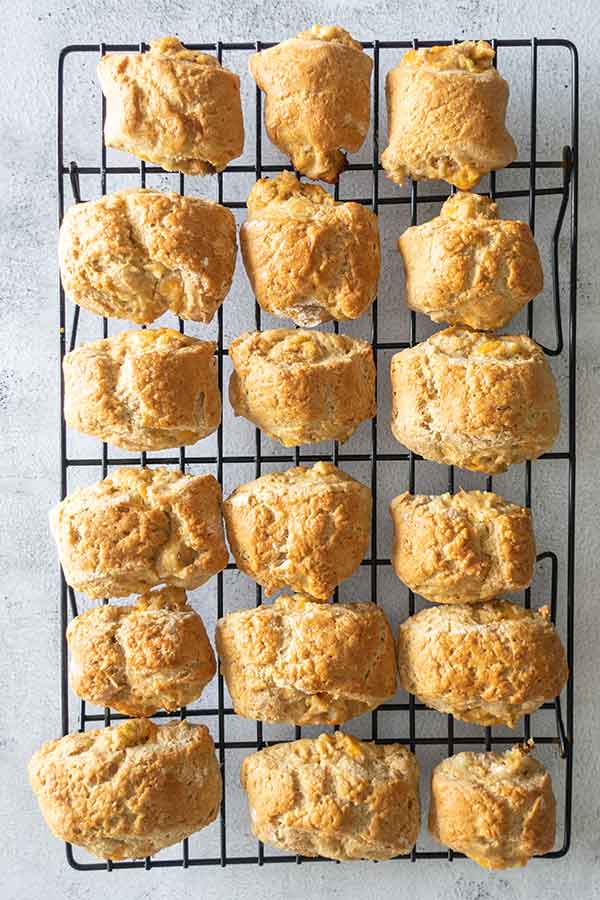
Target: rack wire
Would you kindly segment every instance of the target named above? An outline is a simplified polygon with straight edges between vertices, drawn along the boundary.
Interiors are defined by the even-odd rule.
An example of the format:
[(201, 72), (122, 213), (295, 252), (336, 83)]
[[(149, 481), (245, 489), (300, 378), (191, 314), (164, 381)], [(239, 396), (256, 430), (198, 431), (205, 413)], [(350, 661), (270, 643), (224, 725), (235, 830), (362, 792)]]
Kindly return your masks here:
[[(556, 340), (553, 346), (543, 348), (548, 357), (567, 356), (568, 380), (568, 450), (546, 453), (534, 465), (544, 465), (545, 460), (563, 460), (568, 498), (566, 548), (566, 591), (560, 602), (566, 606), (566, 647), (570, 673), (563, 706), (559, 697), (541, 708), (554, 718), (554, 735), (532, 734), (531, 717), (525, 717), (521, 735), (504, 737), (485, 727), (480, 736), (457, 736), (451, 715), (447, 717), (447, 736), (439, 737), (417, 734), (417, 716), (427, 708), (412, 696), (405, 703), (386, 703), (371, 714), (371, 740), (389, 744), (392, 739), (379, 737), (379, 716), (382, 710), (408, 712), (408, 733), (398, 733), (393, 740), (407, 744), (413, 752), (422, 746), (441, 746), (452, 756), (457, 746), (489, 750), (533, 737), (536, 743), (554, 745), (564, 762), (563, 831), (561, 847), (544, 855), (551, 860), (567, 854), (571, 839), (573, 736), (575, 445), (578, 100), (578, 59), (576, 47), (566, 39), (530, 39), (490, 41), (497, 56), (517, 47), (530, 49), (530, 158), (513, 162), (509, 168), (528, 170), (528, 189), (497, 189), (498, 174), (491, 173), (489, 194), (494, 198), (528, 198), (530, 228), (535, 229), (537, 197), (549, 195), (561, 197), (552, 238), (552, 309)], [(389, 558), (379, 557), (377, 511), (378, 463), (386, 462), (407, 463), (409, 491), (415, 491), (415, 469), (421, 457), (411, 452), (380, 452), (376, 419), (372, 421), (369, 453), (347, 453), (335, 441), (330, 454), (304, 452), (300, 447), (285, 455), (263, 453), (260, 430), (256, 429), (254, 454), (224, 454), (222, 423), (217, 432), (216, 454), (196, 455), (182, 447), (176, 455), (155, 457), (141, 453), (139, 465), (161, 464), (181, 467), (203, 464), (213, 467), (217, 480), (222, 483), (225, 466), (252, 463), (258, 478), (265, 463), (300, 463), (328, 459), (335, 463), (368, 462), (373, 502), (371, 554), (361, 565), (369, 569), (371, 597), (377, 600), (380, 568), (392, 565)], [(145, 52), (149, 46), (141, 44), (79, 44), (66, 46), (60, 53), (58, 68), (58, 223), (63, 219), (67, 184), (76, 203), (81, 201), (79, 174), (98, 176), (102, 195), (106, 193), (108, 175), (136, 175), (145, 187), (147, 174), (164, 172), (160, 168), (142, 163), (109, 167), (102, 133), (99, 166), (81, 166), (65, 160), (64, 125), (65, 60), (70, 56), (104, 55), (108, 52)], [(563, 48), (570, 56), (570, 140), (554, 160), (537, 159), (537, 110), (538, 56), (549, 48)], [(379, 134), (381, 114), (379, 95), (381, 76), (380, 51), (427, 47), (456, 41), (368, 41), (361, 44), (373, 57), (373, 143), (370, 163), (348, 163), (347, 172), (371, 172), (371, 196), (354, 198), (377, 212), (388, 204), (409, 204), (411, 224), (417, 224), (420, 203), (443, 202), (448, 195), (423, 194), (413, 181), (409, 195), (380, 196)], [(219, 854), (215, 856), (193, 856), (186, 839), (177, 858), (110, 862), (84, 862), (77, 860), (72, 845), (66, 845), (67, 862), (77, 870), (94, 870), (308, 862), (323, 860), (269, 853), (259, 841), (255, 854), (238, 856), (227, 853), (228, 824), (225, 797), (220, 811)], [(76, 345), (80, 310), (75, 307), (69, 328), (64, 291), (59, 283), (60, 419), (60, 498), (67, 496), (68, 472), (75, 467), (98, 467), (105, 478), (110, 467), (133, 462), (110, 453), (105, 443), (96, 457), (72, 457), (67, 454), (66, 426), (62, 413), (64, 398), (62, 363), (65, 353)], [(224, 679), (218, 674), (218, 706), (157, 713), (156, 719), (184, 718), (216, 720), (216, 747), (225, 784), (231, 773), (226, 754), (231, 750), (255, 750), (265, 746), (262, 723), (257, 722), (255, 740), (226, 740), (225, 720), (235, 712), (225, 705)], [(69, 620), (79, 613), (75, 592), (67, 587), (61, 570), (60, 608), (61, 634), (61, 710), (63, 735), (73, 729), (70, 721), (66, 633)], [(254, 163), (229, 165), (225, 171), (254, 174), (257, 179), (290, 166), (262, 164), (262, 97), (256, 88)], [(409, 341), (380, 340), (376, 302), (372, 309), (371, 343), (375, 354), (404, 349), (416, 343), (416, 313), (410, 312)], [(220, 62), (225, 51), (255, 52), (272, 45), (260, 42), (186, 44), (191, 49), (215, 53)], [(558, 601), (559, 557), (548, 549), (537, 556), (537, 563), (550, 566), (551, 617), (556, 618)], [(559, 243), (566, 220), (568, 224), (568, 297), (561, 307), (559, 268)], [(82, 730), (126, 718), (107, 709), (103, 714), (88, 713), (85, 702), (81, 702), (77, 727)], [(415, 849), (397, 860), (455, 859), (463, 854), (440, 850)], [(217, 354), (219, 385), (223, 387), (224, 332), (222, 306), (218, 312)], [(244, 200), (224, 198), (223, 173), (217, 175), (217, 201), (230, 209), (245, 208)], [(217, 616), (224, 614), (224, 573), (214, 579)], [(538, 187), (537, 175), (543, 169), (556, 171), (561, 183), (550, 187)], [(532, 463), (524, 465), (526, 506), (532, 502)], [(530, 303), (527, 314), (527, 333), (533, 337), (533, 311)], [(455, 475), (453, 467), (448, 467), (448, 491), (454, 491)], [(261, 328), (261, 309), (255, 304), (255, 328)], [(415, 613), (415, 596), (409, 592), (409, 614)], [(179, 192), (185, 193), (185, 177), (179, 175)], [(256, 605), (262, 603), (262, 588), (256, 587)], [(531, 604), (530, 590), (524, 592), (525, 607)], [(108, 320), (103, 321), (103, 336), (108, 335)], [(486, 478), (486, 490), (492, 490), (492, 477)], [(102, 127), (106, 107), (102, 97)], [(301, 737), (301, 728), (295, 727), (295, 738)]]

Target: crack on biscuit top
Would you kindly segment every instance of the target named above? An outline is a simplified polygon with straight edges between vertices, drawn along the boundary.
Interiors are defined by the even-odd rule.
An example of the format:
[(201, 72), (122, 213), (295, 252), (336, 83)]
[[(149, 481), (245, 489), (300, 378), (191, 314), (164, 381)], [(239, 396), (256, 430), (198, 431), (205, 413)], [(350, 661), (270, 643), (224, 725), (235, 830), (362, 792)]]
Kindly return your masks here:
[(476, 75), (484, 73), (492, 68), (495, 52), (487, 41), (466, 41), (455, 45), (445, 46), (437, 46), (407, 51), (401, 59), (401, 65), (438, 71), (461, 71)]
[(256, 182), (247, 198), (248, 220), (257, 217), (263, 218), (274, 217), (295, 217), (300, 218), (311, 217), (322, 207), (330, 207), (338, 205), (332, 196), (323, 188), (319, 185), (300, 182), (290, 171), (285, 171), (273, 178), (263, 178)]
[(315, 24), (309, 29), (301, 32), (296, 36), (295, 40), (305, 40), (313, 42), (317, 41), (322, 42), (339, 44), (350, 49), (354, 49), (362, 52), (362, 47), (360, 43), (353, 38), (349, 32), (339, 26), (331, 25), (326, 26)]
[(439, 214), (440, 218), (456, 220), (466, 220), (480, 218), (491, 220), (498, 219), (498, 205), (488, 197), (483, 195), (469, 192), (459, 191), (444, 202)]
[(178, 61), (194, 63), (198, 65), (210, 66), (216, 68), (222, 68), (215, 57), (205, 53), (187, 49), (175, 36), (166, 36), (151, 41), (149, 53), (151, 57), (167, 57)]

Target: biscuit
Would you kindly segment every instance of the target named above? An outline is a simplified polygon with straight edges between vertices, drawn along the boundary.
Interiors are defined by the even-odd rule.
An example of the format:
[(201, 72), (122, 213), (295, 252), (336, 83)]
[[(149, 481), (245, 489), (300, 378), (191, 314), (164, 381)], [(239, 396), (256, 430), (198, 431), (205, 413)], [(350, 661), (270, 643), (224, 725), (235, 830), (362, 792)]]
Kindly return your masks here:
[(531, 747), (518, 745), (502, 754), (491, 752), (480, 753), (463, 752), (444, 760), (433, 771), (431, 787), (431, 802), (429, 816), (429, 830), (434, 837), (446, 846), (465, 854), (486, 869), (497, 870), (526, 865), (533, 856), (549, 852), (553, 847), (555, 836), (556, 805), (549, 773), (541, 763), (528, 754)]
[(430, 460), (490, 474), (506, 471), (509, 465), (536, 458), (551, 448), (559, 434), (560, 412), (556, 383), (542, 348), (524, 335), (492, 335), (458, 327), (452, 327), (435, 334), (427, 340), (392, 357), (390, 370), (392, 386), (392, 430), (398, 441), (411, 450)]
[(230, 401), (236, 415), (245, 417), (270, 437), (287, 447), (327, 440), (346, 441), (362, 421), (372, 418), (376, 413), (375, 383), (376, 373), (372, 347), (368, 342), (343, 335), (310, 331), (303, 329), (273, 329), (242, 334), (230, 344), (229, 355), (234, 368), (229, 385)]
[(50, 523), (67, 583), (91, 598), (124, 597), (160, 584), (189, 589), (197, 588), (226, 566), (229, 557), (224, 541), (221, 511), (221, 487), (212, 475), (192, 476), (164, 468), (118, 468), (103, 480), (72, 492), (50, 512)]
[(187, 602), (185, 592), (178, 588), (167, 587), (138, 597), (134, 606), (120, 605), (103, 605), (84, 611), (71, 621), (66, 635), (71, 655), (70, 686), (79, 697), (98, 706), (105, 706), (131, 717), (151, 716), (160, 709), (174, 710), (197, 699), (216, 672), (215, 657), (201, 618)]
[(348, 32), (337, 26), (315, 25), (295, 37), (251, 56), (249, 60), (249, 70), (257, 85), (265, 94), (265, 126), (270, 140), (291, 159), (294, 169), (312, 179), (334, 182), (347, 162), (341, 148), (354, 152), (361, 147), (368, 131), (370, 118), (370, 84), (373, 62)]
[(371, 490), (330, 463), (318, 462), (312, 468), (296, 467), (283, 472), (270, 473), (237, 488), (225, 501), (223, 509), (229, 545), (240, 570), (262, 585), (269, 596), (281, 588), (289, 588), (318, 600), (327, 600), (341, 581), (353, 574), (360, 564), (369, 546), (372, 503)]
[(464, 721), (487, 726), (504, 725), (513, 728), (522, 716), (533, 712), (545, 702), (555, 698), (565, 685), (568, 675), (565, 653), (558, 633), (548, 618), (548, 608), (532, 611), (504, 599), (480, 604), (440, 606), (425, 609), (405, 621), (399, 628), (398, 639), (399, 676), (402, 687), (430, 707)]
[(321, 856), (340, 860), (363, 859), (386, 859), (409, 852), (415, 843), (420, 823), (419, 767), (415, 756), (400, 744), (377, 745), (360, 741), (349, 735), (337, 733), (319, 735), (316, 740), (304, 739), (268, 747), (245, 758), (241, 768), (241, 783), (247, 793), (253, 833), (258, 839), (276, 847), (306, 856)]
[(346, 603), (326, 604), (315, 602), (306, 595), (282, 595), (273, 604), (231, 613), (218, 621), (216, 632), (216, 644), (223, 674), (237, 714), (267, 722), (281, 722), (300, 725), (341, 723), (375, 708), (396, 692), (395, 646), (390, 626), (382, 610), (373, 603)]
[(237, 250), (235, 218), (230, 210), (210, 200), (147, 189), (127, 189), (106, 195), (98, 200), (74, 205), (67, 210), (60, 229), (59, 254), (62, 284), (72, 301), (98, 315), (128, 320), (137, 324), (149, 324), (168, 311), (183, 319), (209, 323), (229, 291), (234, 271)]
[(154, 330), (134, 330), (122, 332), (110, 338), (84, 344), (64, 357), (64, 414), (66, 423), (77, 431), (98, 437), (118, 447), (134, 451), (162, 449), (194, 444), (216, 430), (221, 418), (221, 404), (214, 342), (198, 340), (170, 329), (163, 328)]
[(221, 798), (221, 775), (212, 740), (206, 727), (184, 721), (158, 726), (148, 719), (133, 719), (114, 727), (72, 734), (44, 744), (29, 762), (30, 782), (47, 825), (55, 836), (67, 842), (84, 848), (94, 855), (104, 859), (119, 860), (149, 856), (203, 828), (217, 817)]
[(508, 85), (493, 66), (494, 51), (486, 41), (466, 41), (452, 46), (440, 46), (407, 51), (397, 66), (388, 73), (386, 80), (389, 143), (381, 157), (382, 166), (391, 180), (401, 185), (405, 178), (437, 180), (444, 179), (461, 190), (468, 190), (490, 171), (504, 168), (517, 157), (516, 145), (504, 125), (509, 93)]
[(193, 175), (203, 175), (221, 171), (243, 151), (244, 137), (239, 76), (221, 66), (214, 56), (186, 49), (176, 37), (164, 37), (151, 42), (149, 53), (111, 54), (103, 57), (98, 65), (98, 78), (107, 103), (104, 133), (106, 146), (125, 151), (143, 160), (160, 166), (167, 171), (178, 171)]
[(474, 603), (492, 599), (499, 594), (514, 592), (527, 588), (533, 579), (536, 551), (530, 510), (507, 501), (493, 492), (461, 491), (454, 495), (446, 494), (434, 496), (413, 495), (407, 492), (395, 498), (390, 507), (394, 528), (392, 560), (395, 572), (410, 589), (428, 600), (438, 603)]
[(538, 249), (530, 229), (523, 221), (499, 219), (496, 204), (483, 195), (459, 193), (450, 197), (443, 205), (439, 216), (421, 225), (408, 228), (399, 239), (398, 246), (404, 263), (406, 300), (410, 308), (428, 315), (433, 321), (468, 326), (475, 329), (490, 330), (504, 327), (514, 315), (543, 289), (543, 273)]
[(260, 179), (253, 187), (247, 200), (248, 216), (240, 231), (240, 244), (245, 267), (257, 300), (263, 310), (277, 316), (291, 319), (298, 325), (308, 327), (332, 320), (356, 319), (366, 311), (375, 298), (380, 268), (380, 246), (377, 215), (361, 204), (352, 202), (336, 202), (330, 194), (319, 186), (299, 182), (292, 173), (286, 171), (272, 179)]

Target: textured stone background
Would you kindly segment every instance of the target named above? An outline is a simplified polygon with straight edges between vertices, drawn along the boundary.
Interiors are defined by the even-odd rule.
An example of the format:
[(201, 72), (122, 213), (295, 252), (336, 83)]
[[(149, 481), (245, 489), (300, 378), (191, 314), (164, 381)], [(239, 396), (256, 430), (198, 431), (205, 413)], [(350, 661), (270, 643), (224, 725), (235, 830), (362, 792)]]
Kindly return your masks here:
[[(0, 399), (2, 419), (0, 470), (4, 514), (1, 551), (2, 591), (0, 642), (0, 782), (4, 788), (0, 813), (0, 892), (6, 900), (102, 897), (109, 891), (115, 900), (160, 897), (348, 897), (410, 896), (416, 899), (481, 900), (485, 898), (590, 898), (600, 896), (598, 705), (597, 700), (599, 541), (597, 510), (598, 407), (600, 330), (596, 287), (600, 274), (598, 248), (598, 179), (599, 135), (597, 61), (600, 26), (593, 2), (518, 2), (514, 0), (459, 0), (445, 3), (391, 2), (238, 2), (160, 0), (108, 2), (20, 2), (2, 3), (0, 137), (2, 216), (0, 220), (2, 318), (1, 322)], [(581, 155), (578, 388), (579, 439), (577, 604), (576, 741), (573, 849), (566, 859), (497, 875), (484, 873), (472, 863), (371, 864), (252, 867), (87, 874), (69, 870), (61, 846), (44, 828), (25, 778), (26, 759), (41, 742), (59, 734), (57, 571), (46, 525), (46, 512), (57, 496), (57, 347), (55, 168), (55, 76), (58, 51), (63, 44), (101, 40), (135, 42), (169, 32), (197, 40), (281, 40), (314, 22), (338, 22), (361, 38), (555, 36), (572, 38), (581, 54)], [(568, 97), (549, 75), (540, 85), (540, 100), (551, 122), (563, 119)], [(565, 542), (548, 510), (536, 522), (560, 546)], [(247, 822), (242, 818), (232, 830), (244, 833)], [(519, 86), (513, 81), (513, 94), (519, 104)]]

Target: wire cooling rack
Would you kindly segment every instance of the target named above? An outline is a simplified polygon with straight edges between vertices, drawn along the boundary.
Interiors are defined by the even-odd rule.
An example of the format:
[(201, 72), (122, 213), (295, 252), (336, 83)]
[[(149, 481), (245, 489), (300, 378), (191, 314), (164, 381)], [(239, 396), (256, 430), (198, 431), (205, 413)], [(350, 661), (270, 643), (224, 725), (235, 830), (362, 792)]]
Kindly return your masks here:
[[(450, 756), (457, 749), (503, 749), (515, 742), (533, 737), (537, 745), (552, 745), (559, 753), (564, 776), (559, 799), (562, 822), (562, 846), (544, 855), (546, 859), (562, 857), (569, 849), (571, 833), (573, 728), (575, 421), (578, 101), (578, 60), (575, 46), (564, 39), (491, 40), (500, 63), (518, 48), (529, 56), (529, 115), (529, 156), (510, 165), (509, 169), (526, 169), (527, 185), (520, 189), (498, 189), (504, 172), (490, 174), (487, 192), (494, 198), (526, 198), (530, 227), (536, 229), (536, 201), (543, 196), (555, 196), (557, 207), (551, 239), (552, 311), (555, 341), (544, 349), (549, 357), (561, 357), (568, 382), (568, 407), (561, 412), (567, 423), (567, 450), (544, 454), (539, 461), (523, 465), (525, 505), (532, 503), (532, 470), (554, 459), (567, 496), (566, 522), (560, 523), (562, 554), (544, 549), (538, 556), (538, 567), (549, 567), (549, 588), (552, 618), (562, 613), (570, 674), (563, 705), (559, 698), (541, 707), (547, 726), (539, 735), (527, 715), (518, 734), (506, 736), (487, 728), (462, 736), (449, 715), (444, 737), (425, 733), (417, 726), (418, 716), (433, 715), (411, 695), (404, 703), (387, 703), (370, 715), (370, 739), (381, 742), (401, 741), (418, 753), (428, 747), (439, 747)], [(307, 453), (299, 447), (284, 455), (264, 453), (260, 431), (256, 430), (253, 454), (228, 455), (224, 452), (223, 425), (218, 430), (215, 454), (194, 456), (187, 447), (172, 455), (152, 458), (142, 452), (139, 465), (209, 466), (221, 483), (226, 467), (252, 463), (256, 478), (270, 462), (288, 465), (327, 459), (341, 465), (361, 462), (370, 468), (370, 486), (374, 497), (370, 557), (361, 563), (369, 572), (371, 598), (377, 600), (382, 571), (392, 563), (378, 553), (378, 466), (391, 462), (401, 464), (409, 490), (415, 491), (415, 471), (422, 458), (410, 452), (382, 452), (376, 419), (371, 423), (369, 453), (346, 453), (334, 443), (330, 453)], [(73, 56), (77, 62), (112, 52), (145, 52), (148, 44), (101, 44), (67, 45), (60, 54), (58, 70), (58, 221), (62, 221), (69, 185), (73, 201), (80, 202), (80, 175), (97, 177), (102, 195), (107, 192), (107, 176), (132, 175), (145, 187), (147, 175), (163, 170), (129, 158), (127, 165), (110, 166), (101, 132), (98, 138), (100, 165), (79, 166), (64, 143), (65, 60)], [(373, 113), (372, 154), (367, 162), (349, 162), (346, 172), (371, 173), (369, 196), (353, 198), (381, 213), (386, 205), (408, 204), (411, 224), (418, 223), (420, 204), (443, 202), (448, 194), (431, 195), (424, 192), (425, 186), (412, 183), (409, 191), (383, 194), (379, 162), (381, 113), (380, 88), (384, 79), (381, 52), (453, 43), (449, 41), (368, 41), (362, 45), (373, 57)], [(307, 862), (312, 860), (266, 850), (259, 841), (253, 854), (237, 855), (227, 851), (232, 829), (248, 828), (247, 823), (228, 821), (225, 798), (220, 813), (218, 854), (194, 854), (187, 839), (174, 857), (121, 862), (78, 861), (73, 847), (66, 845), (68, 863), (75, 869), (84, 870)], [(548, 159), (538, 159), (538, 60), (551, 48), (569, 55), (569, 141)], [(229, 764), (230, 751), (250, 752), (265, 746), (262, 723), (256, 723), (253, 740), (226, 740), (225, 721), (235, 713), (227, 706), (223, 679), (219, 673), (217, 705), (157, 714), (156, 718), (186, 717), (193, 721), (204, 720), (211, 724), (225, 785), (237, 777), (237, 767)], [(61, 707), (63, 732), (100, 726), (125, 717), (107, 711), (91, 713), (81, 701), (77, 722), (70, 713), (65, 632), (70, 618), (78, 614), (79, 602), (61, 574)], [(69, 474), (78, 466), (96, 470), (85, 483), (94, 482), (100, 469), (104, 478), (112, 466), (132, 463), (131, 459), (110, 455), (106, 443), (91, 457), (68, 453), (66, 426), (61, 413), (60, 442), (61, 499), (67, 495)], [(254, 158), (250, 164), (231, 164), (226, 170), (258, 177), (290, 166), (263, 164), (262, 97), (257, 88), (252, 97), (255, 119)], [(59, 293), (61, 382), (61, 412), (64, 398), (62, 358), (77, 343), (80, 308), (69, 306), (70, 325), (62, 286)], [(376, 355), (413, 346), (417, 339), (416, 313), (410, 312), (408, 341), (381, 340), (376, 302), (371, 313), (371, 342)], [(190, 48), (215, 53), (220, 62), (230, 52), (246, 54), (271, 46), (266, 43), (225, 43), (187, 44)], [(449, 851), (416, 848), (400, 860), (450, 859), (463, 855)], [(218, 202), (232, 209), (244, 209), (246, 193), (233, 199), (225, 196), (223, 173), (216, 176)], [(381, 736), (380, 715), (402, 712), (402, 723), (391, 737)], [(218, 381), (223, 388), (224, 337), (223, 307), (218, 312)], [(224, 614), (224, 573), (212, 580), (217, 616)], [(106, 111), (97, 86), (89, 91), (89, 102), (101, 104), (100, 132)], [(558, 183), (539, 187), (542, 170), (551, 170)], [(531, 303), (527, 310), (527, 334), (533, 335), (534, 321)], [(448, 467), (447, 490), (454, 491), (455, 469)], [(566, 261), (566, 272), (559, 272), (559, 241)], [(415, 612), (415, 596), (408, 592), (408, 614)], [(255, 327), (261, 328), (261, 308), (255, 303)], [(184, 194), (185, 176), (178, 175), (178, 190)], [(527, 607), (532, 602), (529, 589), (522, 598)], [(256, 604), (262, 601), (261, 589), (256, 587)], [(492, 490), (492, 477), (486, 478), (485, 488)], [(108, 322), (104, 318), (102, 333), (108, 335)], [(301, 737), (301, 728), (295, 727), (294, 738)], [(335, 185), (335, 197), (341, 196), (339, 184)], [(399, 61), (396, 54), (389, 67)]]

